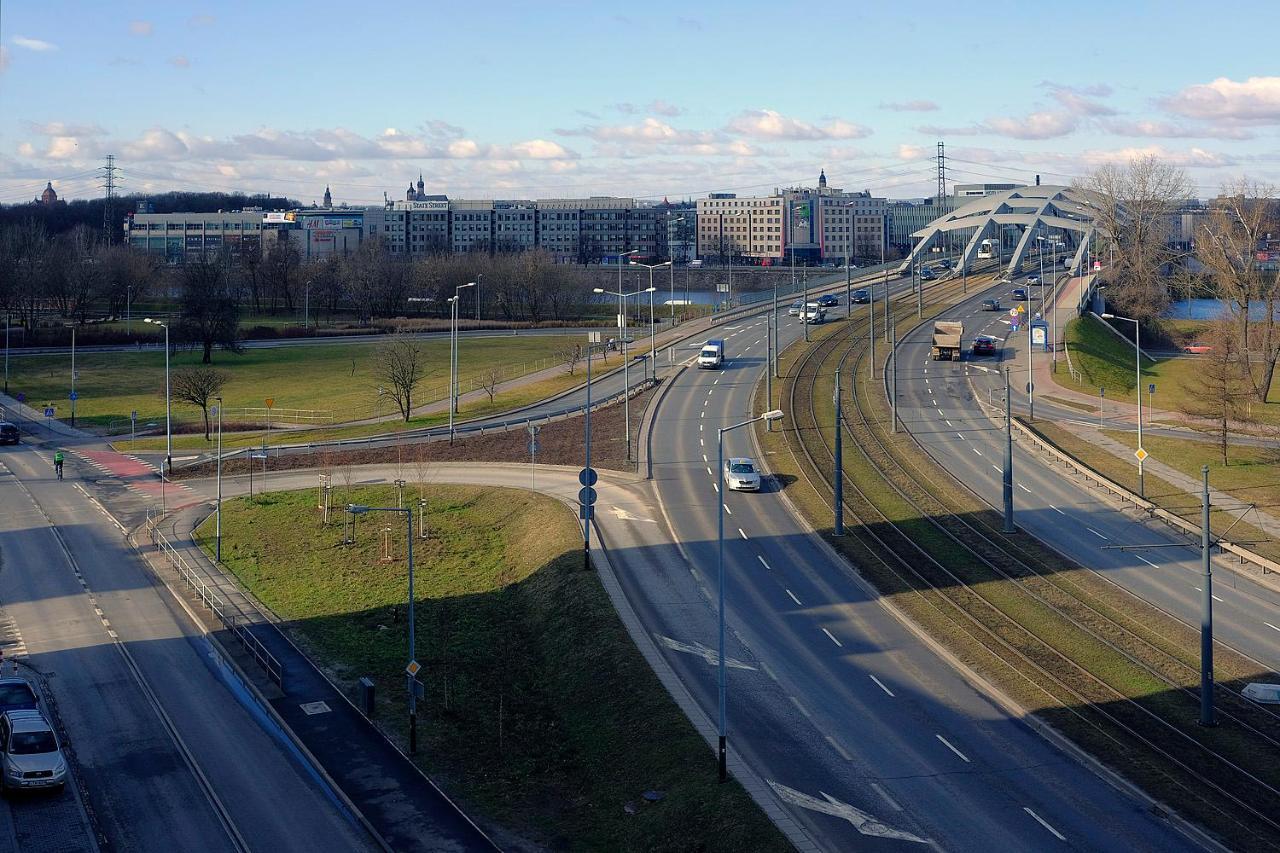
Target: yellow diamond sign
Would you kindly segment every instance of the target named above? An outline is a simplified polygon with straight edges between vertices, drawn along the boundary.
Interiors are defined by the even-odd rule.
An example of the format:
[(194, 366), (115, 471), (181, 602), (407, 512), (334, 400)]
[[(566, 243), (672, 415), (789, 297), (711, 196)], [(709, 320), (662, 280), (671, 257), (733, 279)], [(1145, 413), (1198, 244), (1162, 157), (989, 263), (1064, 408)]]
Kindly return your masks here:
[(1144, 461), (1149, 455), (1146, 450), (1142, 448), (1138, 448), (1134, 454), (1139, 461)]
[(407, 674), (412, 677), (417, 675), (421, 669), (421, 665), (415, 660), (412, 660), (406, 667)]

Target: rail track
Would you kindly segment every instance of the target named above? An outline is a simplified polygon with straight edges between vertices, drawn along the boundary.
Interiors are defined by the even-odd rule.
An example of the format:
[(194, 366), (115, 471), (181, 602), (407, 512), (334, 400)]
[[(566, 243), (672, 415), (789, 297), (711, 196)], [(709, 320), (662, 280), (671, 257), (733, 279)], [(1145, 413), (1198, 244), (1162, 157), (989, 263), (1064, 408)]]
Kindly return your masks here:
[[(914, 440), (889, 437), (882, 399), (886, 389), (869, 376), (865, 320), (855, 319), (800, 354), (784, 387), (792, 420), (788, 441), (801, 474), (822, 500), (831, 500), (833, 407), (823, 402), (836, 366), (854, 379), (852, 399), (841, 425), (847, 436), (843, 501), (849, 524), (843, 541), (887, 593), (904, 593), (964, 637), (990, 651), (1009, 677), (1023, 685), (1022, 696), (1037, 695), (1050, 703), (1043, 716), (1086, 739), (1110, 763), (1227, 835), (1236, 846), (1260, 849), (1280, 848), (1280, 771), (1259, 772), (1258, 752), (1280, 759), (1280, 718), (1220, 684), (1217, 694), (1224, 730), (1204, 730), (1194, 724), (1199, 692), (1188, 687), (1199, 675), (1184, 653), (1187, 626), (1175, 622), (1160, 628), (1120, 611), (1096, 586), (1111, 585), (1108, 593), (1138, 602), (1113, 584), (1053, 554), (1022, 535), (1000, 534), (995, 515), (950, 474), (933, 469)], [(1255, 662), (1224, 656), (1233, 672), (1246, 673)], [(931, 314), (949, 300), (949, 291), (939, 290), (930, 299)], [(1129, 690), (1116, 686), (1116, 665), (1123, 667)], [(1133, 679), (1150, 686), (1134, 698)], [(873, 496), (871, 480), (886, 484)], [(899, 305), (897, 313), (908, 314), (913, 306)]]

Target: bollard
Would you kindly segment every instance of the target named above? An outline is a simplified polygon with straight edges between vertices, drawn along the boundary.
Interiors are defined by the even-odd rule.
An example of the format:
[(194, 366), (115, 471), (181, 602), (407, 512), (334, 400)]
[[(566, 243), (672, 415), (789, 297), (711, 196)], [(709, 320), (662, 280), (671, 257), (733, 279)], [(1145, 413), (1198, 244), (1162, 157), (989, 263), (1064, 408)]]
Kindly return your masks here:
[(363, 714), (368, 718), (373, 718), (375, 709), (375, 688), (374, 683), (369, 677), (361, 677), (358, 682), (358, 706)]

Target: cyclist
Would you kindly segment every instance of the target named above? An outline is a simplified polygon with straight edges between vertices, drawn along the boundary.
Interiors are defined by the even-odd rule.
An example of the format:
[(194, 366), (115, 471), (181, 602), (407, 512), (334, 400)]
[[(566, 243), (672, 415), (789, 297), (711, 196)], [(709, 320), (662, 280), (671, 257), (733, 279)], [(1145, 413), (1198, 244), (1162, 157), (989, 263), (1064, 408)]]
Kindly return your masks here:
[(57, 478), (59, 480), (63, 480), (63, 472), (64, 456), (63, 452), (60, 450), (55, 452), (54, 457), (54, 465)]

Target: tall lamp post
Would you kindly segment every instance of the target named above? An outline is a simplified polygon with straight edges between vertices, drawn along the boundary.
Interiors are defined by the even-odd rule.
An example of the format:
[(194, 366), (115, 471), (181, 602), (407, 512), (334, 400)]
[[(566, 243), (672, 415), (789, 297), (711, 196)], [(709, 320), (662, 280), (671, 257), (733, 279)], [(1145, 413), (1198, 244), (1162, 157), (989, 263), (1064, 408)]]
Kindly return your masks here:
[[(675, 305), (674, 294), (674, 254), (671, 245), (670, 235), (668, 241), (668, 264), (670, 275), (670, 298), (669, 302), (670, 310), (670, 319), (673, 329), (675, 325), (675, 313), (674, 309)], [(680, 233), (679, 224), (685, 221), (685, 217), (681, 216), (671, 221), (677, 226), (676, 233)]]
[(1117, 319), (1133, 323), (1135, 327), (1135, 389), (1137, 400), (1137, 449), (1135, 453), (1138, 460), (1138, 491), (1140, 497), (1145, 498), (1144, 485), (1144, 471), (1143, 464), (1146, 454), (1143, 447), (1142, 430), (1142, 403), (1140, 329), (1140, 323), (1135, 319), (1109, 313), (1104, 313), (1100, 316), (1104, 319)]
[(414, 581), (413, 536), (413, 512), (411, 508), (389, 507), (373, 507), (349, 503), (346, 510), (353, 515), (375, 512), (399, 513), (404, 515), (406, 520), (406, 531), (408, 570), (408, 652), (409, 662), (407, 666), (409, 702), (409, 754), (417, 754), (416, 703), (418, 682), (416, 676), (419, 666), (416, 660), (415, 633), (415, 604)]
[(718, 546), (717, 554), (718, 566), (718, 732), (718, 772), (721, 783), (727, 781), (727, 749), (726, 704), (727, 678), (725, 659), (725, 597), (724, 532), (725, 488), (723, 441), (725, 433), (763, 420), (769, 422), (780, 420), (783, 416), (782, 410), (771, 410), (747, 421), (718, 429)]
[(217, 444), (216, 467), (216, 505), (215, 538), (215, 562), (221, 564), (221, 544), (222, 534), (221, 515), (222, 493), (222, 419), (223, 399), (220, 395), (215, 398), (217, 405)]
[(6, 311), (5, 332), (5, 349), (4, 372), (4, 392), (7, 396), (9, 392), (9, 359), (10, 337), (11, 314)]
[(610, 291), (600, 288), (593, 288), (593, 292), (598, 294), (615, 295), (619, 297), (622, 343), (624, 375), (624, 426), (626, 434), (626, 460), (631, 462), (631, 431), (629, 415), (629, 399), (630, 395), (629, 374), (629, 358), (626, 345), (626, 326), (625, 299), (647, 293), (652, 293), (656, 289), (652, 286), (644, 291), (639, 291), (632, 293), (626, 293), (622, 291)]
[(647, 291), (650, 295), (650, 342), (651, 346), (650, 355), (651, 369), (656, 380), (656, 367), (655, 326), (653, 295), (656, 289), (653, 284), (653, 270), (666, 266), (673, 267), (672, 261), (668, 260), (661, 263), (652, 265), (631, 261), (630, 265), (644, 268), (649, 271), (649, 286)]
[(159, 326), (165, 330), (165, 390), (166, 412), (166, 447), (165, 476), (171, 475), (172, 463), (171, 399), (170, 366), (169, 325), (149, 317), (144, 319), (145, 323)]
[(469, 282), (455, 287), (455, 294), (447, 300), (451, 303), (451, 341), (450, 364), (449, 417), (449, 433), (451, 443), (455, 435), (455, 419), (457, 411), (458, 385), (458, 329), (460, 290), (475, 286), (477, 282)]

